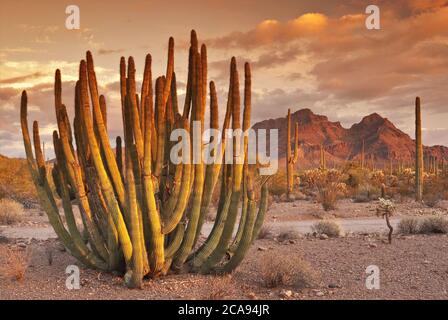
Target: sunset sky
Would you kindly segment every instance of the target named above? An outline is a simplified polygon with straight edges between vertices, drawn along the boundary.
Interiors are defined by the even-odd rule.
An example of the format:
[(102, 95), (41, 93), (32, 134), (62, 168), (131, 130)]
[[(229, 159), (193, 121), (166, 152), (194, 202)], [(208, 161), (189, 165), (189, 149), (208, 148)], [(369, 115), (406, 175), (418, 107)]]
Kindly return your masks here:
[[(388, 118), (413, 138), (415, 96), (422, 96), (424, 143), (428, 145), (448, 144), (448, 3), (444, 0), (396, 0), (392, 1), (354, 0), (343, 1), (325, 0), (219, 0), (161, 1), (157, 0), (97, 1), (1, 0), (0, 5), (0, 153), (9, 156), (24, 156), (19, 123), (20, 92), (27, 89), (29, 104), (29, 118), (39, 120), (42, 137), (51, 146), (51, 132), (56, 128), (54, 112), (53, 83), (55, 69), (60, 67), (63, 81), (63, 99), (71, 113), (73, 108), (74, 84), (80, 59), (84, 59), (86, 50), (92, 50), (101, 93), (106, 95), (111, 135), (122, 134), (118, 84), (119, 78), (118, 69), (120, 57), (132, 55), (136, 60), (138, 79), (141, 80), (145, 55), (151, 52), (153, 59), (153, 76), (162, 74), (166, 67), (166, 51), (169, 36), (173, 36), (176, 44), (175, 69), (177, 75), (180, 101), (183, 101), (186, 74), (189, 32), (195, 28), (201, 41), (208, 45), (209, 80), (215, 80), (219, 93), (219, 103), (223, 112), (228, 82), (230, 56), (236, 56), (241, 71), (244, 61), (251, 61), (253, 81), (253, 123), (260, 120), (285, 116), (289, 107), (294, 111), (306, 107), (348, 127), (370, 113), (376, 112)], [(367, 30), (365, 26), (365, 8), (370, 4), (377, 4), (381, 10), (381, 30)], [(77, 4), (80, 8), (81, 30), (66, 30), (66, 5)]]

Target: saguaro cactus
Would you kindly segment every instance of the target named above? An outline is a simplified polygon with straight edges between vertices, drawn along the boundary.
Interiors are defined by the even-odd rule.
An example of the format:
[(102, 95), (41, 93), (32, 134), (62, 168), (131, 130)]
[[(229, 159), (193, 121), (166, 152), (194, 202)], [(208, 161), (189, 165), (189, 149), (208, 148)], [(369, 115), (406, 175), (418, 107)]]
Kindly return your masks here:
[(415, 185), (416, 201), (422, 201), (423, 193), (423, 148), (422, 144), (421, 123), (421, 110), (420, 99), (421, 98), (417, 97), (415, 103), (415, 143), (416, 147), (415, 158)]
[(361, 157), (361, 169), (364, 169), (365, 167), (365, 141), (363, 138), (362, 142)]
[(323, 144), (320, 144), (320, 169), (322, 170), (326, 170), (326, 159), (325, 150)]
[(290, 109), (288, 109), (287, 120), (287, 160), (286, 158), (287, 164), (287, 195), (289, 200), (292, 196), (294, 185), (294, 171), (295, 165), (298, 159), (298, 148), (299, 144), (298, 139), (298, 131), (299, 127), (297, 122), (295, 123), (294, 146), (294, 150), (292, 150), (291, 145), (291, 114)]
[[(146, 59), (140, 98), (137, 93), (134, 59), (120, 59), (120, 82), (124, 139), (124, 148), (120, 136), (116, 140), (116, 153), (109, 143), (105, 97), (99, 95), (92, 55), (88, 52), (85, 60), (80, 61), (79, 78), (75, 85), (74, 127), (72, 131), (66, 108), (62, 101), (61, 73), (57, 69), (55, 79), (55, 106), (58, 128), (53, 135), (56, 163), (53, 172), (64, 209), (65, 223), (59, 213), (53, 192), (47, 179), (45, 163), (43, 159), (37, 121), (33, 123), (34, 156), (27, 122), (27, 93), (23, 91), (21, 103), (21, 125), (28, 165), (42, 205), (57, 235), (69, 252), (82, 263), (89, 267), (101, 270), (123, 272), (126, 285), (130, 287), (141, 287), (144, 276), (156, 277), (174, 271), (230, 272), (238, 266), (262, 224), (267, 206), (268, 192), (265, 178), (258, 185), (260, 192), (256, 188), (254, 168), (248, 165), (246, 171), (240, 162), (222, 165), (226, 142), (225, 130), (232, 124), (232, 129), (240, 129), (240, 96), (236, 59), (232, 58), (226, 115), (223, 122), (222, 142), (218, 145), (213, 164), (205, 166), (202, 159), (204, 119), (206, 107), (207, 69), (206, 48), (204, 44), (199, 51), (196, 33), (192, 30), (189, 57), (187, 89), (183, 113), (179, 113), (174, 68), (174, 39), (169, 40), (166, 74), (157, 78), (153, 92), (150, 54)], [(195, 250), (210, 200), (221, 172), (222, 184), (216, 221), (204, 244)], [(245, 96), (243, 130), (250, 129), (251, 87), (250, 65), (245, 65)], [(218, 129), (218, 104), (214, 82), (210, 82), (210, 98), (211, 128)], [(175, 129), (182, 129), (188, 136), (179, 136), (177, 143), (187, 146), (178, 150), (183, 162), (173, 162), (170, 152), (175, 145), (169, 138)], [(70, 199), (71, 192), (77, 200), (84, 228), (76, 224)], [(247, 208), (240, 211), (241, 196), (246, 199)], [(233, 256), (229, 261), (225, 259), (231, 244)], [(241, 156), (244, 164), (247, 155), (247, 143)], [(234, 228), (239, 220), (238, 235), (234, 240)], [(234, 144), (240, 138), (235, 135)]]

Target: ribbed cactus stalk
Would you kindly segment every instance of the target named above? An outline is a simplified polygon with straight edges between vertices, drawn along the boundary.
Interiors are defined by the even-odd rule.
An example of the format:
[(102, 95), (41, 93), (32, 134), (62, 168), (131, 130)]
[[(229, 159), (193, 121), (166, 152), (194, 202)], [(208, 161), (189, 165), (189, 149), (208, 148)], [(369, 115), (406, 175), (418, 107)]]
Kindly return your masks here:
[[(37, 121), (33, 123), (34, 155), (27, 120), (27, 93), (23, 91), (21, 103), (21, 125), (28, 165), (42, 206), (60, 240), (70, 253), (86, 266), (100, 270), (122, 272), (127, 287), (141, 288), (144, 276), (156, 277), (172, 270), (185, 270), (207, 272), (230, 272), (238, 266), (261, 228), (267, 207), (268, 188), (265, 179), (255, 186), (255, 168), (247, 163), (247, 141), (244, 137), (244, 150), (238, 154), (236, 145), (241, 143), (238, 136), (233, 138), (234, 155), (244, 161), (222, 165), (226, 143), (225, 128), (240, 129), (240, 94), (236, 59), (232, 58), (227, 108), (222, 127), (222, 140), (214, 151), (214, 163), (205, 165), (202, 161), (202, 152), (205, 147), (202, 141), (205, 120), (207, 85), (207, 52), (204, 44), (199, 48), (196, 33), (192, 30), (189, 60), (187, 90), (183, 112), (179, 113), (174, 64), (174, 39), (169, 39), (166, 73), (156, 79), (153, 93), (151, 55), (146, 56), (140, 97), (137, 92), (135, 63), (132, 57), (120, 60), (120, 89), (124, 140), (117, 136), (115, 153), (109, 141), (106, 100), (99, 92), (92, 55), (88, 52), (85, 60), (80, 61), (79, 79), (76, 83), (73, 130), (62, 97), (61, 73), (57, 69), (55, 79), (55, 106), (58, 129), (53, 135), (56, 163), (52, 172), (58, 194), (61, 198), (66, 224), (61, 218), (55, 197), (48, 181)], [(219, 176), (222, 180), (217, 218), (203, 245), (195, 249)], [(246, 62), (245, 71), (243, 131), (250, 129), (251, 93), (251, 68)], [(210, 129), (218, 129), (218, 103), (215, 84), (210, 81)], [(71, 201), (74, 197), (77, 201), (84, 228), (75, 223)], [(173, 147), (183, 144), (178, 154), (184, 161), (174, 163), (170, 153)], [(179, 137), (177, 142), (169, 141), (174, 129), (181, 129), (188, 135)], [(233, 256), (228, 262), (226, 257), (231, 245)], [(238, 224), (238, 234), (234, 236), (234, 229)]]
[(361, 169), (364, 169), (365, 167), (365, 141), (363, 138), (362, 142), (361, 155)]
[(422, 201), (423, 193), (423, 152), (422, 139), (421, 108), (421, 102), (419, 97), (417, 97), (415, 103), (415, 143), (416, 147), (415, 156), (415, 191), (416, 201)]
[(293, 194), (294, 184), (294, 173), (295, 165), (298, 159), (298, 148), (299, 144), (298, 139), (298, 123), (295, 123), (294, 146), (294, 150), (292, 150), (291, 145), (291, 114), (290, 109), (288, 109), (287, 120), (287, 159), (286, 157), (287, 165), (286, 167), (287, 171), (287, 195), (289, 200)]
[(320, 144), (320, 169), (322, 170), (326, 170), (326, 157), (324, 148), (323, 144)]

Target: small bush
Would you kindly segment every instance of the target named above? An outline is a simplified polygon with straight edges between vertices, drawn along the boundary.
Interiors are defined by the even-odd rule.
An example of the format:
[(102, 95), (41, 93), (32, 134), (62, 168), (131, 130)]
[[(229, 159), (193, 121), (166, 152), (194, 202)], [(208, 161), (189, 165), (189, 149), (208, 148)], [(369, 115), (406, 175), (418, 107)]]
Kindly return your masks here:
[(300, 233), (292, 229), (281, 230), (277, 238), (279, 242), (280, 241), (281, 242), (289, 240), (295, 240), (300, 238)]
[(22, 219), (23, 213), (23, 206), (19, 203), (13, 200), (4, 198), (0, 200), (0, 225), (9, 225), (18, 222)]
[(269, 225), (263, 225), (260, 230), (258, 235), (257, 239), (267, 239), (271, 238), (272, 234), (272, 227)]
[(291, 256), (283, 257), (275, 253), (269, 253), (264, 258), (261, 264), (261, 278), (265, 287), (270, 288), (275, 288), (281, 286), (292, 286), (298, 289), (301, 289), (315, 285), (317, 281), (317, 275), (306, 261), (295, 255)]
[(11, 278), (17, 281), (21, 281), (24, 279), (26, 271), (29, 265), (29, 256), (27, 252), (16, 250), (2, 246), (4, 247), (0, 247), (0, 277), (7, 278)]
[(420, 227), (420, 219), (411, 217), (409, 217), (401, 219), (398, 225), (398, 229), (399, 233), (404, 234), (415, 234), (419, 233)]
[(233, 289), (235, 285), (232, 281), (231, 275), (212, 277), (208, 288), (207, 293), (204, 298), (206, 300), (222, 300), (227, 298), (233, 294)]
[(342, 232), (340, 225), (337, 222), (329, 220), (323, 220), (325, 221), (320, 221), (316, 223), (312, 226), (312, 230), (317, 233), (320, 234), (324, 234), (330, 237), (336, 238), (341, 236)]
[(428, 217), (423, 219), (422, 224), (421, 222), (419, 233), (423, 234), (440, 233), (448, 233), (448, 220), (440, 216), (431, 216), (433, 217)]
[(287, 180), (286, 173), (284, 172), (278, 172), (278, 173), (272, 176), (269, 183), (269, 193), (274, 196), (280, 196), (287, 193)]

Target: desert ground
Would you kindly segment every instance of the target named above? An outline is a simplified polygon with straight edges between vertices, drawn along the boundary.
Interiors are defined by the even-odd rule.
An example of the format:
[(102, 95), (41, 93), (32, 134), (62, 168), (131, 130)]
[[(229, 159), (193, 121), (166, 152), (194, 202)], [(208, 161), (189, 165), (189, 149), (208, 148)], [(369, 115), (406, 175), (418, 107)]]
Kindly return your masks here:
[[(0, 251), (8, 250), (21, 255), (19, 261), (2, 261), (3, 269), (10, 269), (0, 277), (0, 299), (448, 299), (448, 234), (421, 234), (403, 235), (396, 230), (400, 219), (410, 217), (447, 216), (448, 201), (441, 201), (435, 209), (417, 204), (410, 200), (399, 203), (395, 214), (391, 221), (395, 229), (392, 244), (387, 241), (387, 228), (384, 220), (376, 215), (377, 201), (358, 203), (346, 199), (340, 201), (336, 210), (325, 212), (318, 203), (302, 200), (272, 203), (268, 212), (262, 234), (254, 243), (242, 264), (230, 275), (219, 277), (191, 274), (174, 274), (158, 279), (145, 279), (143, 290), (130, 290), (126, 288), (120, 275), (103, 273), (85, 268), (67, 253), (56, 237), (44, 214), (38, 209), (27, 209), (21, 222), (11, 225), (0, 227)], [(342, 229), (341, 235), (335, 238), (313, 232), (313, 226), (317, 221), (336, 220)], [(79, 290), (67, 290), (65, 283), (67, 276), (66, 267), (73, 264), (81, 266), (81, 286)], [(380, 289), (366, 289), (366, 268), (371, 265), (379, 266), (380, 273)], [(286, 279), (277, 284), (273, 279), (279, 273)], [(204, 226), (204, 236), (210, 230), (211, 222)], [(24, 273), (17, 278), (14, 269), (18, 272)]]

